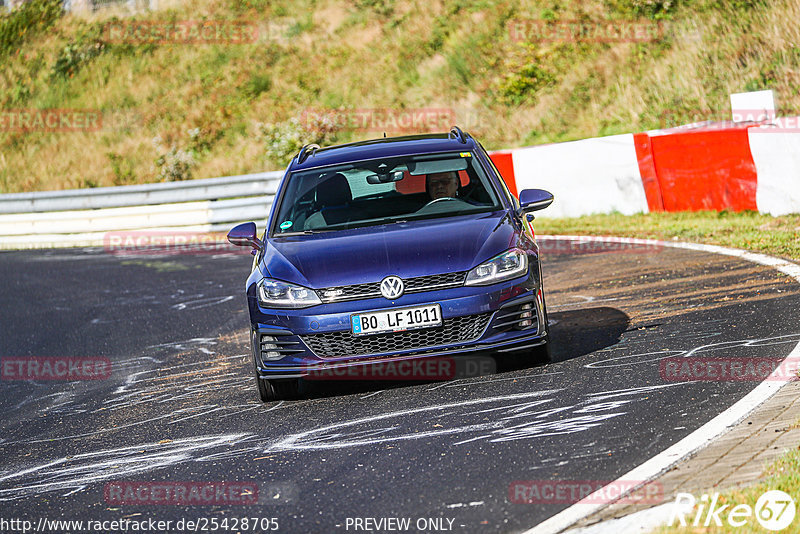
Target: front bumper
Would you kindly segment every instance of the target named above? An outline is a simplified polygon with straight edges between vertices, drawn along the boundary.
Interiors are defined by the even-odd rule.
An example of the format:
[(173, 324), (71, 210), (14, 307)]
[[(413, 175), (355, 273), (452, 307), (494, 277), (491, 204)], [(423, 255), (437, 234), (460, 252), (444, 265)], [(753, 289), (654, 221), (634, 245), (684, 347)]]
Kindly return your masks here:
[[(256, 366), (263, 378), (297, 378), (313, 372), (376, 362), (390, 362), (474, 352), (509, 352), (533, 348), (546, 342), (547, 329), (539, 276), (531, 276), (485, 287), (464, 287), (406, 295), (393, 302), (381, 298), (326, 304), (303, 310), (268, 310), (261, 308), (255, 298), (249, 298)], [(350, 314), (360, 312), (427, 304), (440, 303), (444, 325), (439, 327), (388, 334), (356, 336), (350, 333)]]

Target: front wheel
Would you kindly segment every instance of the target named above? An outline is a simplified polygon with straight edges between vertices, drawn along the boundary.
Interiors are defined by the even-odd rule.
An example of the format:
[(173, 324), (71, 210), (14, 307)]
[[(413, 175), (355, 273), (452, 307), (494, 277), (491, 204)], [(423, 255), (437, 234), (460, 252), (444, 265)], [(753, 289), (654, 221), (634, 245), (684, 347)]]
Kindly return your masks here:
[[(549, 363), (553, 362), (553, 358), (550, 331), (548, 313), (543, 289), (541, 287), (539, 291), (541, 313), (539, 320), (543, 322), (544, 326), (544, 344), (533, 349), (536, 360), (541, 363)], [(540, 271), (540, 281), (541, 279), (541, 269)]]
[(286, 400), (296, 398), (299, 393), (299, 379), (290, 379), (272, 380), (262, 379), (256, 374), (257, 387), (260, 399), (264, 402), (268, 402), (280, 400)]
[(538, 346), (533, 349), (533, 353), (536, 361), (540, 363), (552, 363), (553, 361), (550, 338), (549, 334), (545, 336), (545, 344)]

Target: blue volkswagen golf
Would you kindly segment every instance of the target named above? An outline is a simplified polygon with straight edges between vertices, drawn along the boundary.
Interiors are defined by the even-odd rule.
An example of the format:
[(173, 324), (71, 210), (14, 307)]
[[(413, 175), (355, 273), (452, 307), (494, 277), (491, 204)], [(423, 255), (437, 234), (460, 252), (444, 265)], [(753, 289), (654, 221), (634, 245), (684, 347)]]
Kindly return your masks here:
[(251, 325), (252, 355), (259, 395), (265, 401), (297, 396), (300, 378), (319, 370), (479, 352), (503, 353), (524, 351), (537, 360), (549, 360), (548, 325), (538, 250), (531, 225), (533, 211), (545, 208), (554, 200), (548, 191), (528, 189), (515, 199), (481, 144), (455, 126), (449, 133), (387, 138), (323, 148), (313, 145), (304, 146), (290, 164), (280, 184), (268, 218), (265, 233), (259, 239), (254, 222), (237, 226), (227, 234), (232, 244), (251, 247), (256, 258), (246, 286)]

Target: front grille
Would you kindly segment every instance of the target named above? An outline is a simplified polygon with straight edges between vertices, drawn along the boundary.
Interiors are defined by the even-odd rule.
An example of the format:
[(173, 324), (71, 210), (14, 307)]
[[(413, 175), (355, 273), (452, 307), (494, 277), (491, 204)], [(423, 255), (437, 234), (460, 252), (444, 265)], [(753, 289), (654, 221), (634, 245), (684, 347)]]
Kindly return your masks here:
[(482, 314), (445, 319), (441, 327), (400, 332), (361, 336), (356, 336), (347, 331), (308, 335), (301, 338), (318, 357), (327, 358), (379, 354), (405, 350), (423, 349), (448, 344), (469, 342), (480, 337), (488, 325), (491, 314)]
[[(344, 286), (336, 286), (317, 290), (318, 295), (323, 303), (328, 303), (381, 297), (380, 281), (368, 283)], [(415, 293), (439, 289), (443, 289), (462, 286), (466, 277), (466, 271), (422, 276), (403, 280), (405, 287), (405, 293)]]
[(406, 293), (413, 292), (426, 291), (432, 288), (439, 288), (445, 286), (449, 287), (462, 285), (466, 277), (466, 271), (440, 274), (417, 277), (404, 280)]
[(318, 295), (323, 303), (328, 303), (341, 301), (354, 300), (377, 297), (381, 296), (380, 289), (380, 281), (373, 283), (369, 283), (346, 286), (339, 286), (326, 288), (321, 290), (317, 290)]

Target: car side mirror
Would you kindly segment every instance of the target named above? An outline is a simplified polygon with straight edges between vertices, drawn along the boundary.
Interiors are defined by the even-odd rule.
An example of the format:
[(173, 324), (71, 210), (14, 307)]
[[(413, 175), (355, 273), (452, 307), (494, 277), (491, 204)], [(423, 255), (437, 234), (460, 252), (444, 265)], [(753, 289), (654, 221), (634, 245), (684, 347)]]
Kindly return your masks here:
[(255, 249), (260, 249), (263, 247), (263, 243), (257, 236), (257, 231), (255, 223), (251, 222), (247, 222), (236, 226), (228, 232), (227, 237), (228, 241), (234, 245), (241, 246), (249, 246)]
[(519, 212), (524, 213), (541, 210), (547, 208), (554, 201), (554, 196), (548, 191), (540, 189), (526, 189), (521, 191), (519, 195), (520, 207)]

